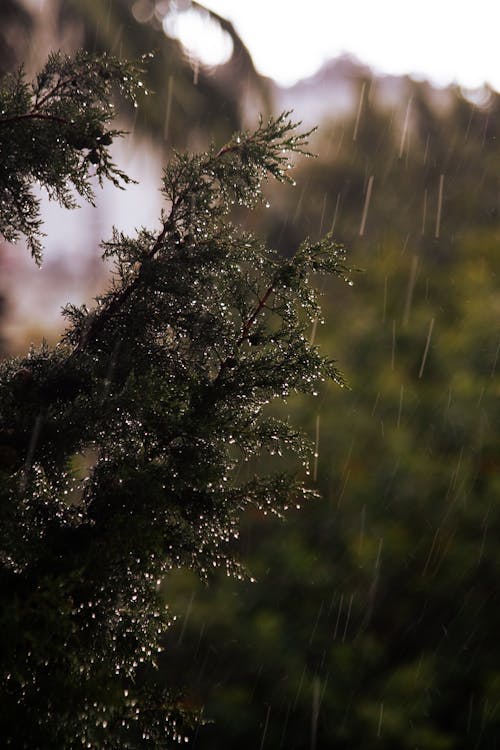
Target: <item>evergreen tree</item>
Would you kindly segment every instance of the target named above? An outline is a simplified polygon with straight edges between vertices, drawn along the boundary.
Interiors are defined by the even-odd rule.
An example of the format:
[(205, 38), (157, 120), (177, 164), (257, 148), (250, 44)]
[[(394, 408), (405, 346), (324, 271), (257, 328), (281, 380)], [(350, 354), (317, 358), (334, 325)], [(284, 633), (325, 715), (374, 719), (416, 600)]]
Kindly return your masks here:
[[(169, 618), (158, 588), (168, 570), (186, 566), (205, 578), (214, 567), (241, 576), (230, 542), (238, 535), (238, 518), (247, 506), (278, 514), (313, 495), (298, 475), (259, 472), (252, 461), (262, 453), (294, 452), (305, 463), (310, 446), (288, 422), (268, 416), (266, 404), (294, 392), (312, 393), (321, 379), (342, 380), (334, 366), (307, 340), (306, 329), (320, 313), (310, 278), (320, 272), (345, 278), (344, 250), (329, 237), (314, 243), (304, 242), (291, 259), (283, 259), (229, 220), (233, 204), (252, 208), (263, 199), (260, 183), (270, 176), (289, 183), (288, 154), (305, 153), (305, 141), (285, 114), (235, 136), (225, 145), (194, 156), (175, 153), (165, 170), (161, 188), (166, 204), (157, 230), (141, 228), (133, 238), (116, 230), (103, 246), (104, 258), (115, 263), (111, 288), (97, 300), (94, 308), (66, 306), (67, 331), (56, 348), (41, 346), (0, 365), (0, 550), (2, 707), (0, 729), (5, 746), (30, 748), (113, 748), (166, 747), (180, 740), (190, 720), (173, 691), (151, 676)], [(140, 85), (138, 68), (105, 56), (94, 58), (82, 53), (73, 60), (53, 54), (33, 85), (26, 84), (22, 72), (3, 81), (0, 112), (0, 229), (9, 241), (23, 234), (37, 262), (41, 257), (41, 223), (33, 185), (38, 182), (66, 207), (74, 206), (71, 187), (91, 201), (91, 174), (118, 183), (129, 180), (110, 160), (108, 147), (119, 131), (111, 130), (113, 84), (133, 98)]]

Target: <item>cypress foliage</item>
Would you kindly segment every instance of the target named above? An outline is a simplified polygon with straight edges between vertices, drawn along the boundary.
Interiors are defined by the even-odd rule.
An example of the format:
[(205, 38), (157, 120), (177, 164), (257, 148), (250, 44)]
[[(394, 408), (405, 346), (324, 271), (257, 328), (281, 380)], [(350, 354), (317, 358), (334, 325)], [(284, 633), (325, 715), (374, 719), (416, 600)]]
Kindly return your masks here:
[[(284, 114), (199, 155), (174, 154), (165, 170), (161, 188), (166, 203), (157, 230), (141, 229), (132, 238), (116, 230), (103, 246), (104, 258), (115, 264), (112, 283), (93, 308), (66, 306), (67, 330), (56, 348), (43, 345), (0, 365), (0, 539), (2, 708), (0, 730), (5, 746), (33, 748), (111, 748), (168, 747), (180, 740), (195, 717), (188, 715), (174, 691), (150, 678), (170, 617), (158, 589), (163, 576), (174, 568), (189, 567), (205, 578), (215, 566), (242, 576), (230, 543), (238, 534), (238, 519), (248, 506), (279, 514), (315, 494), (296, 476), (243, 469), (259, 454), (293, 451), (305, 462), (311, 446), (288, 422), (268, 416), (266, 404), (295, 392), (311, 393), (326, 377), (342, 382), (335, 366), (310, 344), (305, 331), (320, 312), (310, 277), (326, 273), (345, 278), (344, 251), (328, 237), (316, 243), (304, 242), (290, 260), (282, 258), (229, 220), (234, 205), (252, 208), (262, 200), (261, 183), (269, 177), (289, 182), (289, 154), (305, 152), (306, 140)], [(38, 181), (65, 206), (72, 206), (71, 186), (89, 200), (91, 174), (117, 182), (129, 180), (111, 161), (107, 148), (119, 131), (107, 129), (113, 114), (109, 101), (114, 82), (132, 97), (139, 86), (138, 69), (105, 56), (97, 59), (81, 54), (73, 60), (54, 54), (31, 88), (20, 73), (3, 81), (0, 124), (1, 230), (8, 240), (23, 234), (37, 262), (41, 258), (40, 219), (32, 185)]]
[(93, 203), (94, 196), (90, 179), (95, 174), (100, 183), (109, 178), (117, 187), (132, 181), (112, 161), (108, 148), (115, 137), (124, 135), (123, 131), (106, 128), (115, 116), (112, 92), (116, 86), (125, 97), (137, 105), (136, 94), (142, 86), (140, 66), (120, 61), (108, 55), (92, 56), (82, 50), (73, 59), (58, 53), (51, 54), (45, 66), (32, 83), (27, 82), (23, 68), (3, 78), (0, 94), (0, 233), (10, 242), (16, 241), (23, 234), (36, 261), (41, 262), (41, 223), (39, 203), (32, 185), (37, 183), (66, 208), (76, 208), (74, 192)]

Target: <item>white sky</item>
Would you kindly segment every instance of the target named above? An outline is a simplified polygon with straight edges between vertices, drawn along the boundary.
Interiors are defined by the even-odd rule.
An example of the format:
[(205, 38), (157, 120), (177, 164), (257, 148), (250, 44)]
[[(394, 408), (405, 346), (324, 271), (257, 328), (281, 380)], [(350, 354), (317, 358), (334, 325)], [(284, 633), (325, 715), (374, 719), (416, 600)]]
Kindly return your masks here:
[[(230, 19), (249, 48), (258, 70), (287, 86), (315, 72), (325, 60), (345, 52), (351, 53), (380, 72), (400, 74), (409, 73), (430, 79), (441, 86), (455, 81), (464, 87), (475, 88), (486, 82), (500, 90), (500, 0), (358, 0), (216, 0), (200, 0), (204, 5)], [(204, 51), (209, 62), (215, 62), (219, 52), (217, 37), (212, 37), (205, 28), (200, 31), (195, 27), (190, 13), (184, 13), (185, 19), (179, 33), (186, 40), (191, 36), (191, 47)], [(178, 5), (186, 4), (186, 0), (178, 0)]]

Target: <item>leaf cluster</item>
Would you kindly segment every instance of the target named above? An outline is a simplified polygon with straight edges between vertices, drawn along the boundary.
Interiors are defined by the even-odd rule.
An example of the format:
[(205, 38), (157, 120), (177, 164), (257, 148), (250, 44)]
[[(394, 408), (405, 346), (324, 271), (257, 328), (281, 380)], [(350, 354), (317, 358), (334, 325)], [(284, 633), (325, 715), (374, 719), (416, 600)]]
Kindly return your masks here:
[(40, 201), (35, 185), (43, 188), (50, 197), (68, 209), (76, 207), (75, 193), (93, 203), (92, 179), (96, 176), (100, 184), (108, 178), (117, 188), (132, 181), (113, 162), (109, 150), (114, 138), (125, 133), (108, 127), (114, 117), (113, 90), (118, 89), (122, 95), (133, 101), (142, 85), (140, 67), (105, 54), (96, 57), (81, 51), (73, 58), (57, 53), (51, 54), (45, 66), (32, 83), (26, 81), (23, 68), (4, 77), (0, 90), (0, 159), (2, 166), (0, 177), (0, 233), (11, 243), (24, 235), (34, 259), (39, 263), (42, 255)]

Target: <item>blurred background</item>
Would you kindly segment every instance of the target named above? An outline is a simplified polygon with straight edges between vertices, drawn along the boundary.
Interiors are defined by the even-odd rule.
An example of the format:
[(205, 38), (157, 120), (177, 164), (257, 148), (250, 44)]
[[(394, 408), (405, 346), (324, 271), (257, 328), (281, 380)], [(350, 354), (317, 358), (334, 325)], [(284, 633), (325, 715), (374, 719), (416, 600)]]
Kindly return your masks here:
[(260, 3), (115, 0), (2, 0), (0, 7), (0, 72), (12, 70), (23, 61), (29, 74), (38, 69), (51, 49), (108, 51), (130, 58), (155, 50), (146, 83), (155, 93), (121, 118), (130, 136), (115, 147), (116, 162), (141, 184), (125, 192), (109, 189), (97, 193), (97, 205), (69, 213), (45, 203), (46, 260), (39, 270), (19, 246), (0, 245), (1, 341), (4, 354), (24, 351), (31, 341), (56, 340), (60, 332), (59, 308), (66, 302), (85, 302), (106, 285), (109, 273), (100, 260), (99, 241), (109, 238), (113, 224), (126, 231), (157, 223), (161, 206), (156, 185), (172, 148), (201, 150), (212, 140), (222, 144), (237, 127), (252, 127), (258, 115), (292, 108), (305, 127), (320, 124), (310, 146), (320, 158), (297, 160), (294, 188), (268, 185), (269, 207), (238, 218), (284, 254), (292, 253), (305, 236), (315, 238), (329, 231), (349, 249), (349, 264), (359, 269), (353, 287), (334, 282), (322, 288), (326, 323), (310, 334), (337, 362), (352, 390), (324, 386), (314, 401), (292, 400), (283, 407), (317, 445), (310, 478), (324, 499), (291, 514), (285, 522), (254, 514), (244, 518), (238, 550), (255, 583), (216, 577), (207, 588), (184, 572), (165, 581), (165, 595), (179, 619), (167, 638), (161, 668), (166, 680), (184, 687), (187, 704), (215, 723), (200, 727), (192, 745), (199, 750), (226, 748), (309, 750), (497, 748), (500, 736), (500, 445), (500, 139), (500, 67), (495, 59), (495, 2), (476, 2), (473, 9), (423, 1), (416, 8), (386, 3)]

